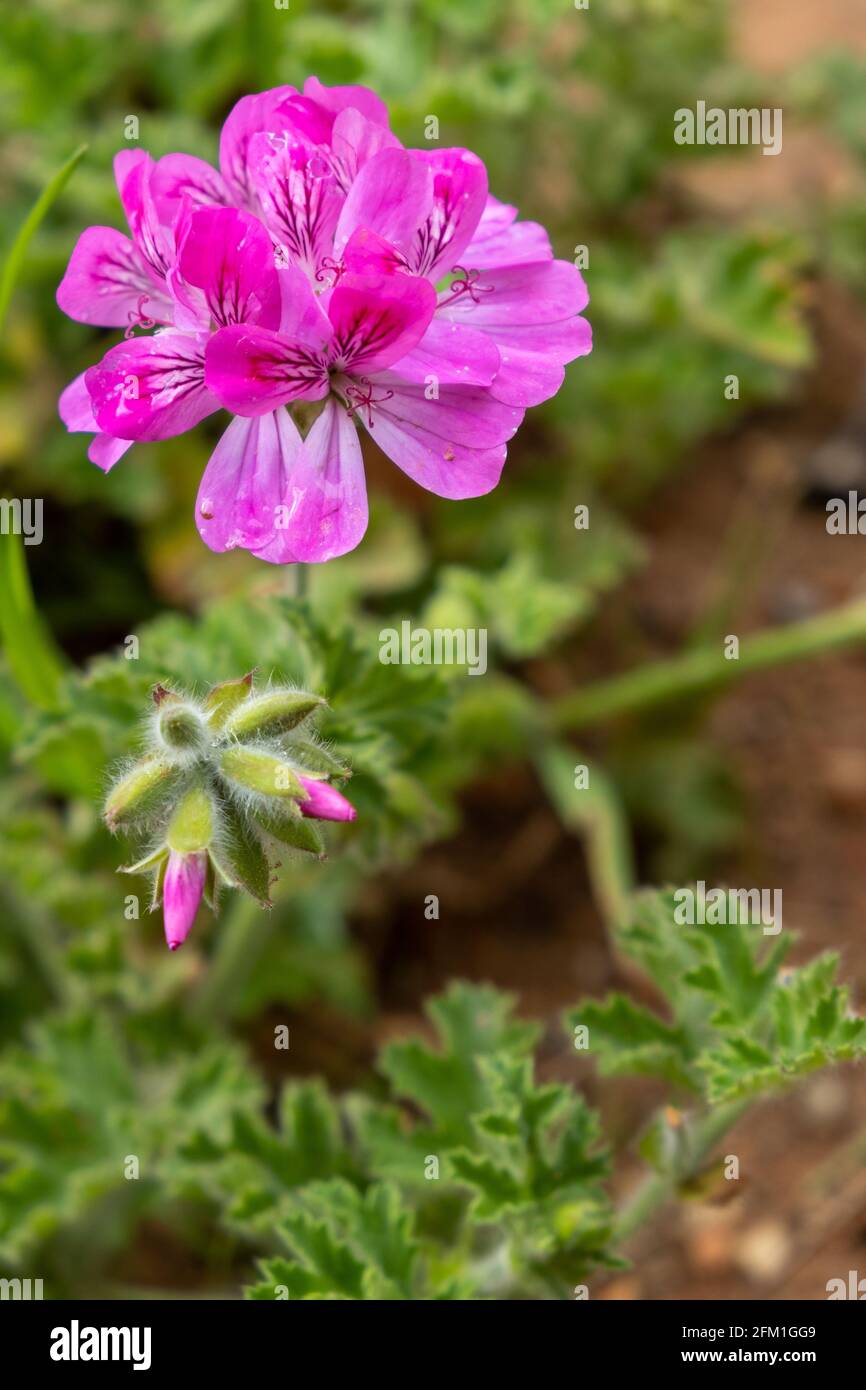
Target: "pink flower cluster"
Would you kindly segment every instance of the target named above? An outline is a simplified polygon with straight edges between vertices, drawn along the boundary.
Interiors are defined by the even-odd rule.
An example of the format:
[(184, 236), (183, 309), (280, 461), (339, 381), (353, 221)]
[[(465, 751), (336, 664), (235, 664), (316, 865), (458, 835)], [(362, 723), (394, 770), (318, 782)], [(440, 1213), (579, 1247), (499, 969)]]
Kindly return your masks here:
[[(142, 149), (118, 153), (114, 170), (131, 237), (107, 227), (91, 227), (81, 235), (57, 293), (59, 308), (82, 323), (125, 329), (122, 341), (62, 393), (59, 412), (69, 430), (93, 433), (88, 456), (107, 472), (134, 442), (180, 435), (222, 407), (234, 417), (213, 452), (200, 484), (195, 517), (202, 538), (214, 551), (245, 547), (263, 560), (280, 563), (325, 561), (353, 549), (363, 537), (369, 514), (357, 422), (412, 479), (443, 498), (467, 498), (487, 493), (499, 482), (508, 443), (529, 407), (557, 393), (567, 363), (591, 349), (585, 284), (573, 264), (554, 258), (546, 231), (490, 196), (484, 163), (465, 148), (405, 149), (389, 129), (385, 105), (365, 87), (327, 87), (310, 77), (301, 92), (287, 86), (240, 99), (222, 128), (218, 171), (195, 157), (174, 153), (155, 161)], [(305, 439), (286, 407), (301, 401), (322, 403)]]

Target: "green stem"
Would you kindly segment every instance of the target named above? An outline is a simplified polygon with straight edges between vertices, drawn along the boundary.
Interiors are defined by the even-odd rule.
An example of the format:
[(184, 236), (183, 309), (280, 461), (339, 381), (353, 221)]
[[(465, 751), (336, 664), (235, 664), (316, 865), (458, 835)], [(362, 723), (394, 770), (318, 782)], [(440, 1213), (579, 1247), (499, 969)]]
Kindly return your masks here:
[(718, 1107), (707, 1114), (698, 1126), (689, 1144), (687, 1156), (669, 1172), (651, 1174), (647, 1177), (621, 1211), (615, 1223), (614, 1240), (622, 1244), (673, 1196), (677, 1186), (695, 1174), (718, 1142), (733, 1126), (750, 1105), (750, 1100), (739, 1100)]
[(308, 567), (305, 563), (298, 562), (295, 566), (295, 597), (299, 600), (305, 600), (308, 593), (308, 586), (309, 576)]
[[(564, 826), (582, 839), (594, 898), (610, 936), (612, 950), (617, 951), (616, 930), (626, 916), (637, 881), (628, 822), (613, 784), (600, 766), (589, 762), (584, 755), (570, 747), (548, 738), (536, 751), (535, 762), (541, 782)], [(574, 775), (576, 764), (586, 767), (587, 785), (576, 790)]]
[(732, 684), (744, 675), (812, 657), (823, 652), (866, 642), (866, 600), (860, 600), (810, 619), (757, 633), (742, 640), (738, 659), (726, 659), (721, 641), (593, 684), (553, 701), (550, 713), (555, 728), (575, 729), (683, 697), (710, 693)]
[(89, 147), (83, 143), (73, 154), (47, 184), (31, 209), (20, 229), (5, 259), (0, 276), (0, 330), (3, 327), (10, 300), (22, 266), (28, 245), (49, 210), (66, 185)]
[[(11, 674), (27, 699), (40, 708), (51, 709), (58, 706), (62, 659), (47, 629), (41, 621), (34, 599), (25, 560), (22, 537), (10, 533), (0, 537), (0, 634)], [(87, 146), (81, 145), (47, 184), (29, 212), (5, 258), (0, 275), (0, 332), (4, 325), (12, 295), (21, 271), (30, 241), (86, 152)]]
[(26, 698), (36, 707), (49, 710), (57, 708), (60, 702), (59, 689), (62, 672), (62, 658), (37, 609), (27, 569), (22, 538), (11, 532), (0, 537), (0, 635), (11, 675)]

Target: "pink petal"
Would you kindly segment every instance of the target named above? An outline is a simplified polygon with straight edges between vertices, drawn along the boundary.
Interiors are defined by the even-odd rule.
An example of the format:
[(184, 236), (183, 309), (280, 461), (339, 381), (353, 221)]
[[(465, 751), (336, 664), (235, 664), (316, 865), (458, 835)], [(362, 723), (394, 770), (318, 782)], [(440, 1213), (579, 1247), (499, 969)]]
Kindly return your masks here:
[(90, 227), (79, 237), (56, 295), (58, 306), (70, 317), (80, 322), (103, 327), (126, 327), (148, 317), (162, 323), (171, 323), (173, 306), (167, 296), (157, 288), (146, 267), (130, 239), (112, 227)]
[(253, 181), (264, 219), (288, 261), (305, 269), (312, 280), (321, 261), (332, 254), (334, 233), (344, 197), (332, 173), (322, 157), (307, 146), (286, 136), (262, 133), (253, 137), (249, 146), (249, 158)]
[(334, 239), (334, 253), (338, 258), (353, 232), (360, 227), (367, 228), (386, 240), (405, 257), (415, 247), (419, 229), (429, 218), (433, 204), (433, 178), (427, 164), (417, 156), (401, 149), (384, 149), (370, 159), (360, 171), (351, 188), (341, 212)]
[(85, 378), (99, 429), (123, 439), (156, 440), (184, 433), (218, 408), (219, 403), (204, 386), (204, 352), (207, 336), (167, 330), (149, 337), (133, 338), (111, 349), (99, 364), (86, 372)]
[(98, 429), (85, 379), (86, 373), (81, 373), (62, 392), (58, 401), (58, 414), (69, 432), (91, 432), (95, 433)]
[[(203, 291), (189, 284), (182, 276), (177, 262), (169, 270), (166, 277), (166, 284), (173, 302), (173, 326), (181, 331), (196, 333), (206, 333), (212, 331), (212, 320), (211, 313)], [(180, 223), (188, 225), (185, 210), (181, 215)], [(185, 234), (181, 233), (181, 244)]]
[[(136, 248), (158, 284), (163, 281), (174, 257), (174, 243), (169, 227), (161, 223), (151, 187), (151, 180), (156, 166), (149, 154), (129, 163), (129, 169), (120, 188), (120, 195)], [(122, 156), (118, 156), (115, 163), (117, 170), (123, 169)]]
[(88, 458), (105, 473), (109, 472), (124, 454), (132, 447), (133, 441), (120, 439), (105, 433), (96, 433), (88, 449)]
[(286, 100), (295, 94), (296, 89), (290, 86), (283, 86), (241, 98), (233, 108), (222, 128), (219, 153), (221, 173), (233, 201), (251, 210), (256, 211), (256, 200), (248, 158), (248, 146), (252, 137), (263, 130), (273, 132), (291, 129), (291, 120), (281, 110)]
[(434, 281), (461, 265), (463, 253), (473, 237), (483, 212), (488, 194), (487, 172), (483, 163), (474, 153), (462, 148), (411, 151), (413, 159), (428, 169), (432, 177), (434, 198), (432, 209), (414, 239), (409, 258), (410, 268)]
[(209, 389), (226, 409), (243, 416), (258, 416), (266, 414), (294, 399), (318, 400), (328, 393), (329, 384), (327, 367), (320, 353), (297, 340), (253, 325), (224, 328), (210, 337), (207, 345), (205, 377)]
[(174, 951), (185, 941), (192, 926), (200, 904), (204, 888), (207, 868), (207, 852), (202, 850), (191, 854), (182, 854), (176, 851), (170, 851), (164, 880), (163, 897), (164, 924), (166, 940), (170, 950)]
[(438, 400), (426, 401), (423, 388), (403, 382), (395, 373), (384, 373), (374, 378), (374, 396), (382, 396), (387, 389), (393, 392), (392, 398), (374, 403), (369, 416), (361, 409), (360, 417), (384, 453), (420, 485), (440, 496), (457, 499), (480, 496), (497, 485), (506, 456), (506, 442), (513, 436), (523, 417), (523, 410), (515, 410), (494, 399), (490, 389), (444, 386)]
[(590, 352), (592, 347), (592, 330), (586, 319), (576, 316), (558, 323), (534, 326), (518, 325), (508, 328), (493, 328), (489, 330), (500, 352), (501, 368), (490, 389), (495, 397), (505, 403), (523, 408), (540, 403), (556, 394), (564, 378), (564, 364)]
[(328, 314), (335, 331), (329, 345), (329, 358), (335, 367), (354, 375), (382, 370), (406, 355), (419, 343), (432, 319), (436, 304), (435, 291), (430, 283), (422, 278), (403, 274), (360, 276), (349, 274), (341, 279), (328, 300)]
[(306, 799), (297, 804), (305, 817), (334, 821), (354, 821), (357, 816), (357, 811), (343, 795), (328, 783), (299, 775), (299, 780), (303, 785), (307, 794)]
[(440, 497), (459, 500), (481, 496), (491, 491), (498, 485), (506, 459), (507, 448), (505, 444), (484, 450), (473, 449), (454, 443), (449, 443), (414, 425), (388, 418), (380, 413), (371, 432), (384, 453), (420, 486)]
[(334, 121), (331, 136), (331, 146), (334, 163), (339, 172), (344, 188), (349, 189), (360, 169), (381, 150), (388, 148), (400, 148), (400, 143), (395, 135), (383, 125), (370, 120), (354, 108), (347, 108), (340, 112)]
[(351, 551), (359, 544), (367, 528), (368, 512), (362, 455), (355, 425), (335, 399), (331, 398), (313, 424), (292, 468), (284, 498), (287, 508), (286, 524), (282, 536), (270, 547), (257, 550), (258, 557), (282, 564), (289, 558), (308, 563), (323, 562)]
[(313, 101), (321, 108), (335, 116), (347, 108), (353, 108), (359, 112), (368, 120), (376, 124), (387, 127), (388, 123), (388, 113), (386, 105), (376, 93), (367, 87), (356, 85), (326, 87), (314, 75), (305, 80), (303, 91), (305, 97)]
[(588, 293), (582, 276), (574, 265), (564, 260), (542, 262), (483, 271), (474, 279), (470, 279), (468, 289), (460, 293), (460, 280), (442, 298), (437, 313), (448, 318), (459, 318), (477, 328), (492, 328), (503, 326), (552, 324), (580, 313), (588, 304)]
[(357, 86), (327, 88), (313, 76), (305, 82), (303, 95), (295, 94), (288, 97), (280, 108), (281, 115), (289, 118), (295, 135), (312, 146), (323, 148), (330, 146), (336, 118), (345, 110), (354, 110), (370, 123), (386, 128), (388, 124), (387, 109), (379, 97), (369, 89)]
[(115, 154), (113, 162), (113, 171), (117, 190), (122, 202), (124, 184), (132, 170), (142, 162), (146, 162), (151, 158), (146, 151), (137, 147), (121, 149)]
[(394, 365), (395, 372), (404, 380), (427, 385), (491, 385), (500, 367), (500, 353), (491, 335), (440, 317), (434, 317), (418, 345)]
[(226, 184), (220, 173), (204, 160), (181, 153), (172, 153), (159, 159), (156, 163), (151, 179), (151, 191), (160, 218), (168, 226), (174, 225), (182, 202), (186, 198), (193, 206), (227, 206), (230, 202), (230, 195)]
[(489, 194), (482, 216), (471, 241), (463, 253), (467, 267), (483, 269), (549, 260), (554, 257), (547, 231), (537, 223), (527, 221), (515, 222), (518, 209), (500, 202)]
[[(196, 520), (200, 536), (213, 551), (225, 551), (240, 547), (255, 551), (275, 543), (282, 543), (286, 534), (280, 527), (301, 443), (300, 435), (287, 412), (283, 409), (254, 419), (234, 418), (214, 450), (201, 481), (196, 506)], [(286, 561), (295, 557), (285, 554)]]
[(404, 257), (387, 241), (377, 233), (363, 227), (355, 229), (342, 252), (342, 263), (346, 271), (361, 275), (406, 273), (408, 268)]
[(288, 129), (294, 138), (302, 142), (311, 149), (320, 148), (324, 149), (329, 145), (333, 123), (333, 115), (311, 99), (298, 93), (287, 98), (280, 107), (280, 115), (288, 124)]
[(259, 323), (265, 327), (277, 329), (281, 314), (281, 291), (270, 237), (261, 222), (250, 214), (235, 208), (207, 207), (196, 210), (190, 218), (178, 259), (179, 273), (184, 283), (202, 291), (211, 319), (220, 326), (241, 323)]
[(562, 385), (564, 364), (591, 351), (591, 326), (578, 314), (589, 300), (585, 284), (578, 270), (570, 262), (552, 260), (483, 271), (462, 288), (452, 285), (450, 294), (442, 297), (436, 317), (473, 326), (489, 334), (500, 352), (501, 366), (491, 392), (504, 403), (525, 408), (552, 397)]
[(122, 440), (99, 432), (85, 380), (86, 373), (82, 373), (66, 387), (59, 398), (58, 409), (61, 419), (70, 432), (87, 432), (95, 435), (88, 449), (88, 458), (107, 473), (131, 446), (131, 441)]
[(374, 404), (373, 419), (380, 414), (414, 425), (447, 442), (459, 440), (470, 448), (481, 449), (508, 442), (519, 428), (524, 416), (524, 410), (510, 408), (497, 401), (489, 388), (447, 385), (442, 388), (438, 399), (428, 399), (423, 386), (403, 381), (396, 367), (393, 371), (379, 373), (371, 380), (375, 396), (392, 393), (380, 407)]
[(322, 351), (334, 332), (322, 305), (323, 296), (316, 296), (306, 275), (297, 266), (287, 266), (278, 270), (282, 299), (282, 312), (279, 331), (286, 336), (298, 340), (312, 351)]

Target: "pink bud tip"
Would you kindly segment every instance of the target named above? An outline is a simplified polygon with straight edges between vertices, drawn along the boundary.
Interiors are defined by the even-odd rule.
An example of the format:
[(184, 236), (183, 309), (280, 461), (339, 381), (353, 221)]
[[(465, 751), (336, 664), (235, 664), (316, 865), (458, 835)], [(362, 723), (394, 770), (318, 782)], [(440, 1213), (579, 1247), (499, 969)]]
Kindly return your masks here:
[(357, 816), (357, 811), (343, 795), (328, 783), (300, 776), (299, 779), (307, 794), (304, 800), (299, 802), (300, 811), (305, 817), (335, 821), (354, 821)]
[(201, 899), (205, 882), (207, 866), (207, 855), (204, 850), (186, 855), (172, 850), (169, 855), (164, 882), (163, 899), (164, 921), (166, 939), (169, 949), (174, 951), (180, 947), (186, 939), (193, 924)]

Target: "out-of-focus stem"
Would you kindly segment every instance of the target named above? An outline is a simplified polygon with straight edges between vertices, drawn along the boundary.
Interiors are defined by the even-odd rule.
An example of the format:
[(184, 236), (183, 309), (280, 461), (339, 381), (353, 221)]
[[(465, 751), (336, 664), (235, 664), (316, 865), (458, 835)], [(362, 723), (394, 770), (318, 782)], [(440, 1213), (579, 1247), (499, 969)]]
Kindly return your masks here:
[(861, 600), (812, 618), (742, 638), (738, 659), (725, 659), (722, 641), (588, 685), (553, 702), (549, 713), (555, 728), (562, 730), (576, 729), (686, 696), (695, 696), (722, 689), (746, 675), (819, 655), (823, 652), (866, 643), (866, 601)]
[(617, 1243), (623, 1243), (660, 1208), (672, 1197), (677, 1185), (693, 1176), (718, 1142), (733, 1126), (750, 1104), (750, 1100), (740, 1100), (714, 1108), (700, 1122), (689, 1144), (686, 1157), (667, 1172), (649, 1174), (620, 1212), (614, 1227), (614, 1238)]
[[(13, 678), (27, 699), (39, 708), (52, 709), (58, 704), (58, 689), (62, 667), (60, 655), (37, 610), (30, 584), (21, 537), (10, 532), (0, 539), (0, 635)], [(48, 183), (32, 207), (4, 258), (0, 275), (0, 331), (3, 326), (14, 289), (20, 274), (28, 245), (49, 210), (66, 185), (88, 148), (82, 144)]]
[(58, 650), (38, 611), (31, 586), (21, 536), (10, 532), (0, 537), (0, 637), (10, 671), (19, 689), (31, 704), (41, 709), (51, 710), (58, 707), (62, 662)]
[(28, 244), (49, 210), (69, 180), (88, 148), (86, 144), (81, 144), (45, 187), (28, 214), (4, 259), (0, 277), (0, 328), (2, 328), (13, 291), (22, 267)]

